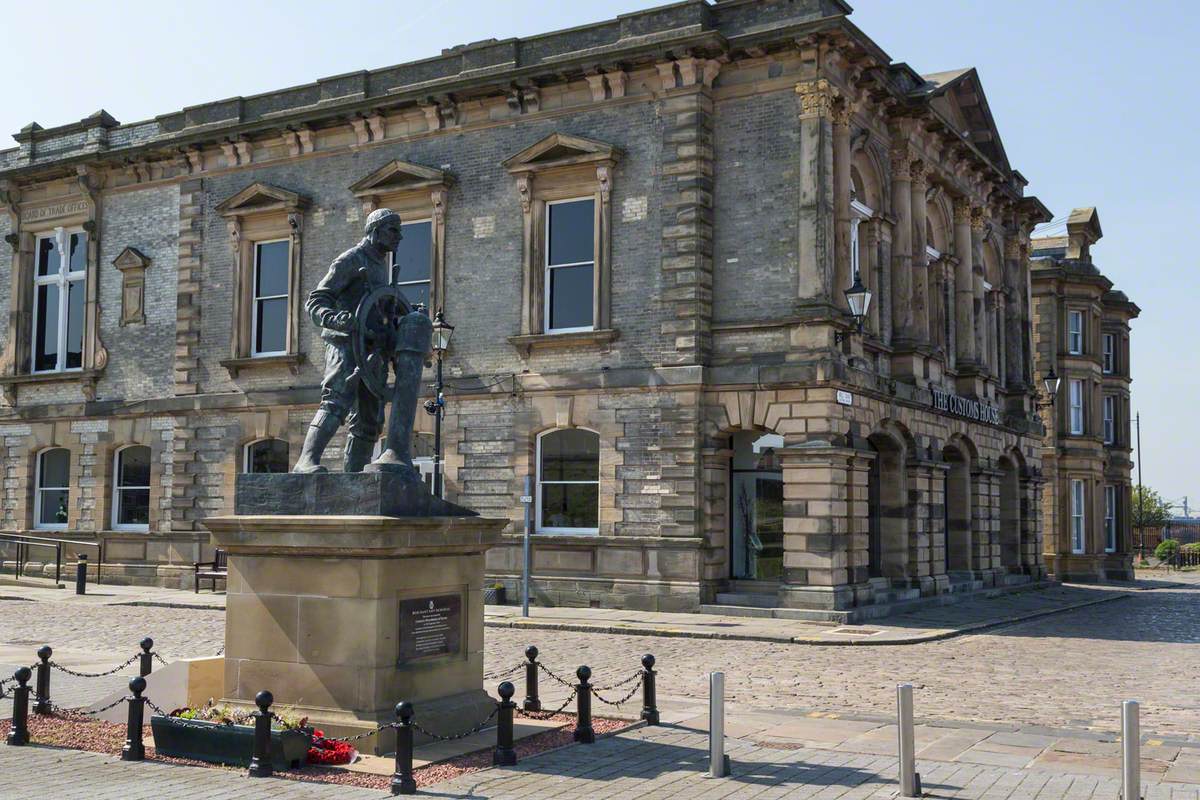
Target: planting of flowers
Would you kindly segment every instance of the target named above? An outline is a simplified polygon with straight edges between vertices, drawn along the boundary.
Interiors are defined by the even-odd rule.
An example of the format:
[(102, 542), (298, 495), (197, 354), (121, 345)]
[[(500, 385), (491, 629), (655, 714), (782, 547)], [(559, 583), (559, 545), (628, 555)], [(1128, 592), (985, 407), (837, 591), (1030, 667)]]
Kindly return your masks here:
[(333, 741), (326, 738), (323, 730), (317, 729), (313, 731), (312, 744), (308, 751), (307, 760), (309, 764), (323, 766), (332, 766), (352, 763), (358, 758), (358, 752), (346, 741)]
[[(217, 705), (211, 699), (207, 704), (199, 708), (182, 707), (171, 711), (169, 716), (181, 719), (211, 722), (227, 725), (237, 725), (254, 726), (255, 714), (248, 710), (221, 705)], [(297, 717), (286, 709), (274, 715), (271, 728), (281, 730), (295, 730), (307, 727), (308, 717)]]

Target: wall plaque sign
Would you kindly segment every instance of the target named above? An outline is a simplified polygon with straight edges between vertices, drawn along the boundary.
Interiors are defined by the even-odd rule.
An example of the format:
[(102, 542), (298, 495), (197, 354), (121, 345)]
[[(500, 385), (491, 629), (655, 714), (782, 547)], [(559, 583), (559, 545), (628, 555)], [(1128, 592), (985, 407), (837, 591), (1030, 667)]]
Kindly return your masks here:
[(976, 421), (1000, 425), (1000, 408), (978, 400), (954, 394), (932, 387), (932, 401), (931, 405), (934, 410), (962, 417)]
[(21, 211), (21, 223), (29, 223), (51, 218), (67, 216), (88, 212), (91, 204), (86, 200), (76, 200), (53, 205), (28, 208)]
[(399, 663), (432, 656), (459, 654), (461, 647), (461, 596), (456, 594), (400, 600)]

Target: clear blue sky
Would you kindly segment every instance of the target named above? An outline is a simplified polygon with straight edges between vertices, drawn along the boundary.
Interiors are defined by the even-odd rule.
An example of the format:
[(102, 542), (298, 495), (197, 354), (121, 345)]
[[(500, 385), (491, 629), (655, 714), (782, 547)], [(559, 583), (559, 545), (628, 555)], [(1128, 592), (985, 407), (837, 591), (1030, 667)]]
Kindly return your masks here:
[[(1123, 0), (913, 0), (859, 0), (851, 19), (895, 58), (923, 73), (976, 65), (1012, 164), (1031, 181), (1029, 188), (1059, 217), (1075, 206), (1097, 205), (1106, 236), (1092, 251), (1099, 267), (1143, 309), (1132, 334), (1133, 408), (1141, 413), (1145, 482), (1174, 501), (1190, 494), (1192, 508), (1200, 509), (1200, 479), (1194, 466), (1200, 437), (1193, 411), (1200, 403), (1200, 316), (1195, 231), (1200, 221), (1200, 161), (1191, 145), (1200, 121), (1194, 80), (1199, 72), (1200, 6), (1188, 0), (1134, 3)], [(0, 132), (15, 132), (33, 119), (46, 126), (74, 121), (102, 107), (122, 121), (135, 121), (205, 101), (281, 88), (325, 76), (436, 55), (441, 48), (484, 38), (528, 35), (609, 18), (660, 1), (462, 0), (325, 3), (312, 0), (186, 3), (165, 1), (124, 0), (119, 6), (60, 0), (50, 15), (37, 3), (0, 1), (6, 63), (12, 76), (0, 108)]]

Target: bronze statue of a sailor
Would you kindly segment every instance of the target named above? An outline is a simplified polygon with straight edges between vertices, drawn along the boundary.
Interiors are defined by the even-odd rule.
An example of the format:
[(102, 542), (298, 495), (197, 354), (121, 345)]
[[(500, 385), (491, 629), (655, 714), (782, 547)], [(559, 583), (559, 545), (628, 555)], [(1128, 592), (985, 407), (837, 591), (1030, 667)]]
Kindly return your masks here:
[[(364, 239), (335, 259), (324, 277), (309, 295), (305, 307), (325, 342), (325, 369), (320, 406), (311, 423), (294, 473), (327, 472), (320, 462), (324, 450), (343, 422), (349, 423), (343, 464), (344, 472), (383, 471), (402, 473), (416, 481), (421, 480), (411, 461), (410, 447), (422, 372), (432, 346), (432, 324), (421, 308), (412, 308), (394, 282), (391, 255), (401, 239), (401, 216), (389, 209), (378, 209), (367, 216)], [(391, 403), (385, 449), (375, 461), (368, 464), (383, 425), (386, 403)], [(395, 374), (394, 381), (389, 382), (389, 371)]]

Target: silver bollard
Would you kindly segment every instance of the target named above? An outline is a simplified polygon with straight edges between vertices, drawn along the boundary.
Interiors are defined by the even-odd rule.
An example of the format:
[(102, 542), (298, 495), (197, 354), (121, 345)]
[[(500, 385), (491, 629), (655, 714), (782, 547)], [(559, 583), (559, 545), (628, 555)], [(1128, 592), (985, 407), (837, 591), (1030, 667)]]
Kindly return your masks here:
[(1123, 800), (1141, 800), (1140, 763), (1140, 738), (1139, 705), (1138, 701), (1128, 700), (1122, 703), (1122, 792), (1121, 796)]
[(724, 752), (724, 674), (720, 672), (711, 672), (710, 679), (709, 736), (710, 764), (709, 777), (718, 778), (727, 776), (729, 772), (729, 766), (728, 759)]
[(899, 797), (921, 797), (920, 780), (915, 767), (915, 745), (913, 703), (913, 685), (908, 683), (897, 685), (897, 709), (899, 772)]

